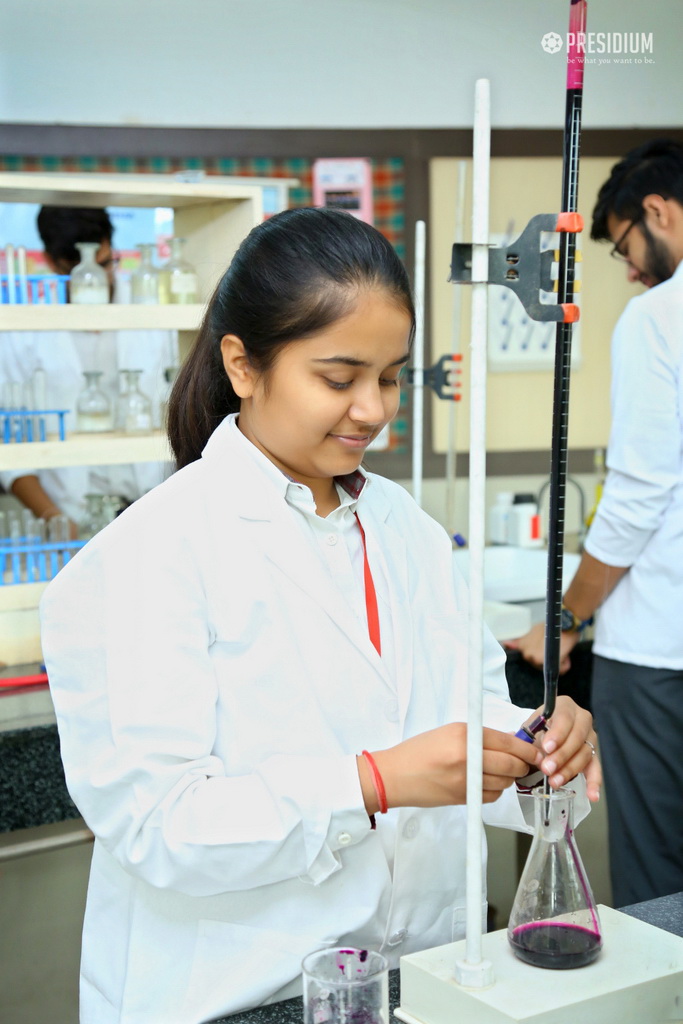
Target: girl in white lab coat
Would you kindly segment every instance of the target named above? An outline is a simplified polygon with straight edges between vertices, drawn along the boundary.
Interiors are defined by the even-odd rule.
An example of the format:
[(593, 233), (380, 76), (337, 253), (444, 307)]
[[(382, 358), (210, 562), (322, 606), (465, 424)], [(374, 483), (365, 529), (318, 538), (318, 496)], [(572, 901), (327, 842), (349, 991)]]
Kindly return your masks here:
[[(362, 470), (363, 452), (398, 409), (400, 374), (409, 356), (414, 319), (407, 274), (381, 233), (346, 213), (307, 209), (279, 214), (250, 232), (215, 292), (193, 351), (175, 382), (168, 427), (180, 470), (92, 540), (48, 588), (42, 604), (44, 646), (70, 792), (96, 837), (84, 929), (81, 980), (81, 1024), (196, 1024), (299, 992), (301, 958), (319, 946), (349, 944), (377, 947), (396, 965), (401, 954), (460, 938), (464, 919), (467, 630), (467, 593), (453, 566), (449, 537), (400, 486)], [(512, 736), (526, 714), (508, 703), (501, 650), (490, 636), (486, 642), (483, 789), (488, 821), (525, 828), (514, 780), (539, 763), (555, 788), (586, 768), (589, 797), (597, 798), (601, 772), (585, 740), (595, 740), (590, 715), (562, 697), (541, 751)]]

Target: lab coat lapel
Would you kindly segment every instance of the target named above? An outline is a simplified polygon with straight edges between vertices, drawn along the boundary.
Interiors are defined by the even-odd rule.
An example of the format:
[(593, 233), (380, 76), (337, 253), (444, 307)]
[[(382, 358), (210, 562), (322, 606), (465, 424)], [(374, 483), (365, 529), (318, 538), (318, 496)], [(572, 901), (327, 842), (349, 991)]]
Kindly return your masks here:
[(297, 523), (292, 521), (292, 512), (285, 504), (269, 521), (251, 522), (254, 529), (252, 535), (267, 558), (292, 580), (301, 590), (309, 595), (329, 616), (337, 626), (362, 653), (375, 671), (381, 675), (388, 686), (394, 688), (381, 658), (372, 644), (364, 618), (355, 615), (310, 543), (306, 540), (304, 532)]
[[(368, 555), (371, 562), (379, 567), (388, 583), (394, 649), (395, 677), (394, 684), (399, 704), (400, 723), (404, 722), (411, 693), (413, 676), (413, 626), (409, 601), (407, 545), (405, 539), (392, 523), (391, 506), (383, 493), (376, 502), (361, 503), (359, 514), (363, 523), (373, 520), (374, 529), (370, 532)], [(383, 539), (382, 545), (374, 543), (374, 537), (381, 535)]]
[(222, 496), (216, 503), (216, 508), (224, 508), (228, 503), (235, 508), (248, 537), (259, 546), (264, 555), (324, 610), (393, 690), (394, 686), (384, 664), (371, 642), (364, 620), (356, 616), (325, 569), (312, 544), (307, 541), (304, 531), (294, 518), (294, 513), (272, 482), (259, 468), (244, 447), (244, 439), (235, 436), (236, 425), (229, 422), (235, 417), (229, 417), (215, 431), (203, 455), (208, 468), (215, 474)]

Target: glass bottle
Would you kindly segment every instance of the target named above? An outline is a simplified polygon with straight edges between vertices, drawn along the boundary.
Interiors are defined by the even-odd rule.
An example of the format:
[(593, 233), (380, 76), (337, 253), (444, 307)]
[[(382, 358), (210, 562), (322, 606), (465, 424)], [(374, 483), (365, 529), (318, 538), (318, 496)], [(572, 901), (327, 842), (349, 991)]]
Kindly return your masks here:
[(126, 433), (147, 433), (152, 431), (153, 425), (151, 400), (141, 391), (139, 381), (143, 370), (126, 370), (127, 392), (121, 397), (123, 429)]
[(167, 430), (168, 420), (168, 407), (170, 397), (176, 377), (179, 371), (179, 366), (170, 366), (165, 368), (163, 375), (166, 386), (165, 395), (160, 404), (160, 416), (162, 427)]
[(131, 276), (131, 296), (133, 304), (159, 304), (159, 272), (152, 262), (155, 245), (151, 243), (143, 243), (138, 246), (140, 253), (140, 263)]
[(105, 270), (97, 264), (95, 257), (101, 243), (88, 243), (80, 242), (75, 244), (79, 251), (81, 260), (71, 271), (69, 282), (69, 293), (71, 304), (105, 304), (109, 302), (110, 296), (109, 281)]
[(520, 959), (535, 966), (554, 969), (576, 968), (592, 963), (602, 947), (600, 923), (590, 887), (573, 834), (573, 813), (574, 791), (567, 789), (545, 793), (542, 788), (533, 792), (535, 804), (535, 834), (518, 888), (508, 924), (508, 939), (515, 954)]
[(183, 256), (183, 248), (186, 240), (177, 236), (170, 239), (171, 256), (160, 272), (160, 302), (175, 304), (190, 304), (199, 302), (198, 289), (198, 278), (194, 267)]
[(84, 432), (98, 432), (111, 431), (113, 427), (113, 418), (112, 407), (108, 394), (98, 385), (103, 373), (98, 371), (92, 372), (85, 371), (83, 375), (85, 379), (85, 385), (77, 399), (76, 408), (77, 430)]
[(101, 530), (109, 523), (105, 513), (104, 501), (105, 496), (98, 493), (89, 493), (84, 496), (86, 504), (86, 510), (84, 518), (79, 529), (79, 538), (83, 540), (88, 540)]

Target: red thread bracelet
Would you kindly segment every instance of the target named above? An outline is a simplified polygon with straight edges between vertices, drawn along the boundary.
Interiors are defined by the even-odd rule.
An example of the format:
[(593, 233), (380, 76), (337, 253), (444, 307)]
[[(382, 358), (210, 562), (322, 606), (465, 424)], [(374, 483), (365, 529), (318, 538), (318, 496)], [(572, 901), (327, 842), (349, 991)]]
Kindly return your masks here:
[(379, 804), (379, 811), (383, 814), (387, 813), (388, 809), (385, 787), (379, 770), (372, 756), (367, 750), (363, 750), (361, 755), (365, 758), (370, 770), (373, 784)]

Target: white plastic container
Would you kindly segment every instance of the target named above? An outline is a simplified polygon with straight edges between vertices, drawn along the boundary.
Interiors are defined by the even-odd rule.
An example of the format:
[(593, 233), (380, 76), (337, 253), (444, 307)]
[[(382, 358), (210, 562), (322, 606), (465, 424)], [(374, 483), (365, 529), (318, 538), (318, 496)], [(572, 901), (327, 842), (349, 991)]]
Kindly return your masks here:
[(541, 547), (543, 543), (541, 528), (541, 518), (538, 512), (538, 506), (532, 495), (517, 494), (514, 498), (513, 503), (509, 510), (507, 522), (507, 543), (512, 546), (523, 547)]
[(499, 492), (496, 497), (496, 503), (489, 509), (489, 542), (493, 545), (504, 545), (509, 543), (508, 538), (508, 520), (510, 511), (512, 507), (513, 497), (512, 492)]

